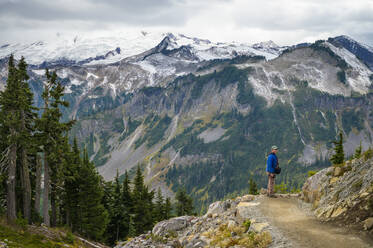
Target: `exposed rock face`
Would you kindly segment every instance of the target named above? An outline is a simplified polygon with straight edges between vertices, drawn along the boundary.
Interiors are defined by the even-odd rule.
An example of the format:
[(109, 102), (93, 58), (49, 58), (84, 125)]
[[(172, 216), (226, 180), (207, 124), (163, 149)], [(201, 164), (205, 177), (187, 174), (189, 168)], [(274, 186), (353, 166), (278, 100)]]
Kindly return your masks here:
[(221, 247), (249, 247), (254, 238), (261, 241), (262, 247), (293, 247), (290, 241), (278, 230), (270, 224), (266, 217), (262, 215), (258, 207), (260, 203), (259, 199), (264, 196), (245, 195), (241, 197), (224, 201), (219, 201), (210, 205), (206, 214), (200, 217), (190, 216), (182, 216), (163, 221), (155, 225), (152, 231), (137, 237), (129, 241), (118, 244), (115, 248), (148, 247)]
[(373, 223), (373, 159), (366, 160), (363, 158), (345, 162), (344, 166), (336, 167), (330, 167), (320, 171), (306, 181), (303, 187), (302, 197), (305, 201), (313, 204), (315, 214), (320, 220), (329, 221), (333, 220), (357, 226), (366, 230), (372, 229)]

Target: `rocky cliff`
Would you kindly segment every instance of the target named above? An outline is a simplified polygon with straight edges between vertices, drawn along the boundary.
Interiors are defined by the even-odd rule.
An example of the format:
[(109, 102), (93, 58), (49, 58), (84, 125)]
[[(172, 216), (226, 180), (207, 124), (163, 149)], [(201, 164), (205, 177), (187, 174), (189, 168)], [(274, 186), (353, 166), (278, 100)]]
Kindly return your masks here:
[(307, 202), (312, 203), (314, 212), (318, 219), (325, 221), (332, 221), (367, 230), (373, 235), (373, 167), (372, 150), (368, 150), (361, 158), (347, 161), (343, 164), (323, 169), (314, 175), (308, 178), (303, 187), (302, 198)]

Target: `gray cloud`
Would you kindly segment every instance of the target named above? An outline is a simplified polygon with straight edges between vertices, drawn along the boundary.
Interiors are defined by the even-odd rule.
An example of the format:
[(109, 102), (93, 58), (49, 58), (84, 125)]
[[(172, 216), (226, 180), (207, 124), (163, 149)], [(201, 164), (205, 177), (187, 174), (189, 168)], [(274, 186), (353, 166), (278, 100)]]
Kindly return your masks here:
[(80, 34), (130, 28), (135, 29), (158, 30), (184, 33), (217, 41), (229, 41), (233, 40), (249, 42), (256, 42), (271, 39), (281, 44), (290, 44), (318, 39), (341, 34), (346, 34), (373, 45), (373, 36), (371, 30), (373, 23), (373, 2), (369, 0), (352, 1), (348, 0), (268, 0), (260, 2), (256, 0), (211, 0), (207, 1), (193, 0), (110, 0), (106, 1), (98, 0), (56, 0), (52, 1), (40, 0), (0, 0), (0, 43), (39, 39), (53, 35), (57, 32), (74, 33)]

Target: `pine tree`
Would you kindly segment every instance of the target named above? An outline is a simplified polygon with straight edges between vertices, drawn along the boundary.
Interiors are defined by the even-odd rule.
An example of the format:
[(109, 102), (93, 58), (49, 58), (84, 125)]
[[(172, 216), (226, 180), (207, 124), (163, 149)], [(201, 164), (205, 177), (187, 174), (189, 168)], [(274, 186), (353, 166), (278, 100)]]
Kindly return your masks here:
[(172, 208), (171, 201), (169, 197), (167, 197), (165, 203), (165, 208), (164, 215), (163, 219), (170, 219), (172, 215)]
[(109, 235), (108, 239), (109, 243), (114, 244), (114, 243), (122, 238), (125, 227), (124, 219), (123, 204), (122, 196), (121, 185), (119, 181), (119, 173), (117, 169), (117, 173), (113, 183), (113, 187), (112, 200), (109, 209), (109, 218), (110, 220), (107, 228), (107, 232)]
[(354, 156), (354, 158), (359, 159), (361, 157), (362, 151), (362, 144), (360, 141), (360, 145), (356, 148)]
[(154, 217), (156, 222), (158, 222), (164, 219), (165, 213), (165, 206), (162, 194), (160, 188), (158, 188), (156, 202), (154, 212)]
[(71, 146), (67, 146), (64, 153), (65, 157), (64, 170), (64, 189), (65, 193), (64, 197), (64, 201), (66, 216), (66, 224), (74, 231), (78, 231), (79, 222), (81, 218), (79, 207), (80, 187), (80, 177), (79, 173), (81, 169), (82, 159), (81, 161), (80, 152), (76, 138), (74, 138), (73, 142), (72, 151), (70, 147)]
[(148, 230), (152, 228), (154, 223), (153, 208), (153, 203), (154, 193), (153, 191), (149, 191), (148, 187), (144, 185), (144, 178), (141, 171), (140, 166), (137, 167), (136, 175), (134, 181), (134, 187), (132, 196), (133, 202), (133, 210), (134, 218), (133, 218), (136, 234), (141, 234)]
[(79, 204), (81, 213), (80, 226), (80, 232), (87, 237), (97, 240), (101, 239), (107, 225), (108, 221), (108, 214), (104, 207), (102, 203), (103, 194), (102, 185), (102, 179), (96, 170), (93, 164), (89, 161), (87, 153), (85, 149), (81, 168), (79, 172), (80, 181)]
[[(63, 123), (60, 121), (62, 114), (60, 107), (68, 107), (68, 102), (62, 100), (64, 89), (60, 82), (57, 81), (57, 75), (54, 71), (51, 75), (47, 69), (46, 74), (47, 81), (42, 96), (44, 103), (44, 110), (42, 115), (38, 122), (38, 128), (40, 131), (40, 138), (43, 149), (44, 157), (44, 182), (43, 205), (43, 214), (44, 222), (48, 227), (52, 221), (52, 225), (55, 225), (57, 220), (57, 212), (56, 214), (58, 200), (57, 198), (58, 194), (57, 189), (62, 183), (63, 178), (60, 177), (63, 175), (62, 171), (63, 161), (60, 155), (63, 148), (64, 135), (69, 131), (74, 122), (74, 121)], [(49, 212), (49, 200), (51, 199), (50, 203), (52, 210), (52, 220), (50, 219)]]
[(129, 176), (127, 171), (125, 171), (125, 177), (122, 186), (122, 204), (123, 210), (122, 208), (123, 214), (123, 223), (124, 223), (122, 239), (123, 237), (124, 239), (128, 237), (130, 232), (130, 215), (132, 211), (132, 202), (130, 184)]
[(341, 164), (344, 162), (344, 157), (343, 140), (343, 135), (341, 131), (339, 134), (339, 140), (333, 141), (334, 146), (335, 145), (334, 149), (335, 153), (330, 159), (330, 160), (334, 165)]
[(144, 204), (145, 201), (143, 191), (144, 193), (144, 179), (139, 165), (137, 168), (136, 175), (134, 179), (134, 185), (132, 197), (133, 201), (133, 210), (134, 216), (133, 218), (134, 226), (136, 234), (141, 234), (143, 233), (145, 229), (144, 220), (145, 213)]
[(8, 76), (6, 88), (0, 95), (0, 110), (1, 122), (2, 146), (5, 151), (3, 158), (3, 162), (7, 165), (8, 178), (7, 197), (7, 215), (9, 221), (13, 221), (16, 217), (16, 182), (17, 162), (21, 162), (19, 170), (22, 189), (22, 201), (19, 201), (23, 208), (23, 216), (31, 223), (31, 195), (30, 166), (29, 161), (33, 143), (32, 138), (34, 130), (34, 123), (36, 116), (36, 108), (32, 106), (33, 102), (33, 95), (30, 89), (27, 81), (29, 78), (27, 74), (27, 65), (23, 57), (18, 64), (18, 69), (15, 65), (13, 55), (11, 55), (8, 64)]
[(176, 207), (176, 211), (178, 216), (189, 215), (193, 215), (193, 202), (191, 198), (187, 195), (185, 188), (179, 188), (176, 194), (176, 201), (177, 199)]
[(21, 182), (23, 194), (23, 210), (24, 218), (31, 224), (31, 190), (29, 158), (29, 153), (35, 147), (32, 147), (33, 142), (33, 134), (35, 130), (34, 126), (35, 122), (37, 116), (35, 111), (37, 110), (33, 105), (33, 94), (29, 87), (27, 80), (30, 78), (27, 74), (27, 65), (24, 58), (22, 57), (18, 65), (18, 76), (22, 94), (19, 98), (21, 107), (20, 110), (20, 135), (19, 145), (21, 153)]
[(16, 172), (17, 150), (17, 140), (18, 136), (17, 129), (19, 125), (19, 114), (17, 111), (19, 108), (18, 94), (20, 93), (19, 85), (17, 81), (17, 71), (15, 67), (13, 55), (11, 55), (8, 64), (8, 75), (6, 87), (4, 91), (0, 93), (1, 125), (4, 130), (3, 133), (7, 136), (2, 137), (6, 147), (3, 161), (7, 169), (8, 178), (7, 181), (7, 219), (11, 222), (16, 219)]

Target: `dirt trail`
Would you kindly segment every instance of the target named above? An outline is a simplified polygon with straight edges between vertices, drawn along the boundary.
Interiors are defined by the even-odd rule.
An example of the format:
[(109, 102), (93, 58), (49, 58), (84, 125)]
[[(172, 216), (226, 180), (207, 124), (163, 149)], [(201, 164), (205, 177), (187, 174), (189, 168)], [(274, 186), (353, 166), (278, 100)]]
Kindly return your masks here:
[(259, 200), (261, 204), (259, 206), (261, 212), (270, 220), (271, 224), (275, 226), (286, 236), (293, 241), (295, 247), (306, 248), (358, 248), (373, 247), (373, 239), (344, 228), (327, 223), (322, 223), (313, 216), (307, 210), (303, 208), (301, 203), (298, 199), (292, 198), (270, 198), (264, 197)]

